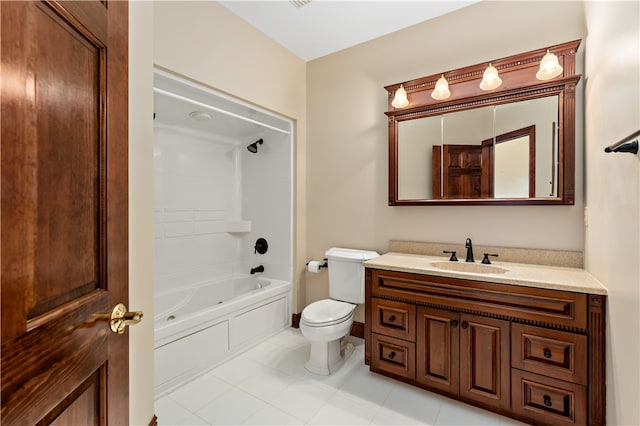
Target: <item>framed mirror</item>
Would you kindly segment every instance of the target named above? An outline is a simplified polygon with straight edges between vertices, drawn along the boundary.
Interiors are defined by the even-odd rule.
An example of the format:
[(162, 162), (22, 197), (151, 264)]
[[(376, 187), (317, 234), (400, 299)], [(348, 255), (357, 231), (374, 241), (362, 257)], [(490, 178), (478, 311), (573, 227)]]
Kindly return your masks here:
[[(389, 205), (451, 205), (534, 204), (574, 204), (575, 132), (575, 87), (581, 76), (575, 74), (575, 52), (581, 41), (575, 41), (490, 62), (499, 72), (503, 84), (490, 91), (480, 89), (479, 84), (489, 62), (386, 87), (389, 93), (389, 182)], [(539, 80), (536, 76), (541, 60), (548, 51), (555, 52), (563, 69), (561, 74), (548, 80)], [(431, 95), (440, 76), (448, 79), (450, 95), (447, 99), (435, 100)], [(409, 104), (399, 109), (392, 106), (394, 94), (401, 85), (406, 91)]]

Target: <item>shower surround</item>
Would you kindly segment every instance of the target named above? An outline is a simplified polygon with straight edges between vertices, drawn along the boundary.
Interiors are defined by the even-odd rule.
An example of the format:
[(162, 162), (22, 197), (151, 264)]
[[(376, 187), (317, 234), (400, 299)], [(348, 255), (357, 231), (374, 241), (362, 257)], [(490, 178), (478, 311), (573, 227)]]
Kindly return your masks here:
[[(251, 268), (263, 265), (265, 271), (254, 276), (278, 280), (289, 284), (277, 295), (280, 308), (273, 310), (273, 295), (261, 301), (259, 291), (251, 302), (237, 311), (230, 310), (215, 300), (199, 303), (210, 313), (198, 333), (216, 328), (215, 339), (200, 338), (211, 345), (215, 358), (188, 360), (189, 353), (199, 349), (188, 347), (189, 336), (176, 336), (176, 340), (156, 338), (156, 397), (289, 325), (291, 316), (292, 238), (292, 125), (290, 121), (161, 71), (156, 71), (154, 90), (154, 199), (155, 260), (154, 287), (157, 302), (174, 299), (178, 305), (183, 295), (201, 286), (250, 276)], [(245, 321), (243, 331), (229, 325), (238, 323), (234, 318), (253, 310), (251, 321), (273, 325), (239, 346), (229, 342), (245, 341), (239, 336), (230, 336), (229, 332), (244, 333), (251, 323)], [(171, 374), (166, 374), (176, 357), (189, 367)], [(260, 237), (268, 240), (268, 251), (261, 255), (253, 248)], [(246, 147), (261, 140), (255, 153)], [(156, 318), (156, 333), (164, 320)], [(259, 308), (268, 305), (263, 318)]]

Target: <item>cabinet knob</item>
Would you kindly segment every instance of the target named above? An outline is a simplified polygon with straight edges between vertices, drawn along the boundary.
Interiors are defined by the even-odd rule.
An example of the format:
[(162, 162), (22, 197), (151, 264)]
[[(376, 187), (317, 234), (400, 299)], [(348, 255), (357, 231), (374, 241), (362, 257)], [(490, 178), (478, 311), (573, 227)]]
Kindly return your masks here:
[(550, 407), (552, 406), (552, 402), (550, 396), (548, 395), (544, 395), (543, 397), (543, 401), (545, 406)]
[(548, 359), (552, 357), (552, 355), (550, 349), (546, 348), (545, 348), (543, 353), (545, 358), (549, 358)]
[(393, 351), (389, 353), (389, 357), (392, 361), (395, 357), (396, 355), (397, 354)]
[(455, 320), (455, 319), (451, 321), (451, 326), (454, 328), (458, 326), (458, 320)]
[(396, 320), (396, 316), (395, 315), (391, 315), (389, 318), (389, 322), (394, 322)]
[(468, 323), (467, 321), (463, 321), (461, 324), (461, 328), (466, 329), (468, 328)]

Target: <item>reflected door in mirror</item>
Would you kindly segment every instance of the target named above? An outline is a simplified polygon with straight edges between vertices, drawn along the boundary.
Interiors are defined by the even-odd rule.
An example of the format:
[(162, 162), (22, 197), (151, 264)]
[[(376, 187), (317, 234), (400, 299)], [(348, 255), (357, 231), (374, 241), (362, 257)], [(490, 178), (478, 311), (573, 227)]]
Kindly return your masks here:
[(433, 147), (433, 190), (434, 198), (477, 198), (483, 196), (483, 180), (487, 188), (486, 183), (488, 179), (488, 169), (483, 169), (482, 152), (482, 145), (445, 145)]

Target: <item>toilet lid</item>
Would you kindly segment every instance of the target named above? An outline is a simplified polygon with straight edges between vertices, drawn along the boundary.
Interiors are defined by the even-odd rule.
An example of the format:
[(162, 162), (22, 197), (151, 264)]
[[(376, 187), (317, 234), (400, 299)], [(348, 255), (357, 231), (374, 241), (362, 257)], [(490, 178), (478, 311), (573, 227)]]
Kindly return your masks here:
[(326, 299), (312, 303), (305, 308), (302, 313), (302, 321), (310, 325), (315, 326), (336, 324), (342, 322), (352, 315), (355, 308), (355, 306), (351, 304), (334, 300)]

